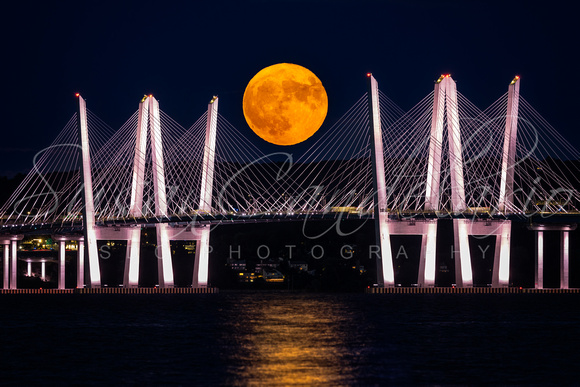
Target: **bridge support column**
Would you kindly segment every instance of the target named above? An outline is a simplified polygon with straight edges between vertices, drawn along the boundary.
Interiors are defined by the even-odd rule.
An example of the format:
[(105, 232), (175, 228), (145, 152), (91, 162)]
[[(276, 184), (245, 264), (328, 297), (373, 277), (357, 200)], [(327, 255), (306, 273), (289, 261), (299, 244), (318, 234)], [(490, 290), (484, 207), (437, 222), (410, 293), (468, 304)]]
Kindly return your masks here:
[[(471, 260), (469, 242), (469, 233), (468, 229), (470, 220), (466, 219), (453, 219), (454, 237), (454, 249), (455, 267), (456, 287), (473, 287), (473, 282)], [(457, 259), (457, 253), (459, 253), (459, 257)]]
[(17, 244), (17, 240), (12, 239), (14, 240), (11, 240), (11, 254), (10, 277), (10, 289), (17, 289), (17, 251), (18, 247)]
[(42, 261), (41, 264), (41, 277), (42, 281), (45, 281), (46, 279), (46, 261)]
[(124, 273), (123, 285), (127, 288), (131, 288), (138, 287), (139, 277), (139, 263), (140, 251), (141, 229), (140, 227), (134, 227), (129, 232), (129, 238), (127, 241), (127, 248)]
[(543, 264), (544, 259), (543, 255), (544, 251), (544, 244), (543, 231), (536, 231), (535, 246), (535, 289), (543, 289)]
[(59, 253), (58, 276), (58, 289), (65, 289), (65, 261), (66, 245), (66, 241), (64, 240), (60, 240), (59, 243)]
[(159, 286), (163, 288), (174, 286), (174, 279), (170, 243), (168, 232), (168, 225), (165, 223), (158, 223), (156, 226), (157, 243), (156, 254), (158, 261), (158, 276)]
[(569, 231), (561, 231), (560, 260), (560, 289), (569, 289)]
[(80, 238), (78, 241), (77, 258), (77, 288), (84, 288), (84, 267), (85, 263), (84, 256), (84, 249), (85, 247), (84, 242), (84, 238)]
[(200, 230), (200, 238), (197, 242), (195, 259), (194, 266), (194, 271), (193, 278), (192, 287), (207, 287), (208, 283), (209, 259), (209, 249), (210, 227), (208, 226)]
[(543, 224), (529, 224), (528, 229), (536, 232), (535, 261), (535, 287), (538, 289), (543, 289), (544, 243), (544, 236), (543, 231), (557, 231), (561, 232), (560, 239), (560, 288), (565, 289), (569, 289), (569, 231), (573, 231), (577, 228), (577, 224), (553, 224), (549, 225)]
[(420, 287), (434, 287), (435, 283), (436, 263), (436, 248), (437, 226), (437, 220), (430, 222), (427, 226), (427, 232), (422, 235), (422, 241), (419, 266), (418, 285)]
[(5, 242), (3, 245), (3, 289), (9, 289), (10, 273), (10, 244)]
[(496, 240), (494, 258), (494, 264), (492, 278), (492, 287), (505, 287), (509, 286), (510, 264), (511, 231), (511, 221), (507, 220), (500, 225), (500, 231), (496, 236)]

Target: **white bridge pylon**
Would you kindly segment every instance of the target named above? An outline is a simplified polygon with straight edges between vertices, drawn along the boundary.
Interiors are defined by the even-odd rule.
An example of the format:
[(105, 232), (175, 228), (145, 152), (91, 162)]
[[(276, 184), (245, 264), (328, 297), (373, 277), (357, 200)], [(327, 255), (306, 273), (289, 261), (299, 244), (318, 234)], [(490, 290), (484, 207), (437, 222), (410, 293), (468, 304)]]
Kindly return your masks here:
[(83, 224), (85, 247), (88, 259), (89, 282), (87, 286), (93, 288), (97, 288), (101, 286), (101, 279), (97, 241), (95, 218), (95, 209), (94, 205), (90, 150), (86, 102), (81, 96), (77, 94), (79, 102), (78, 108), (79, 134), (80, 140), (82, 161), (81, 168), (81, 181), (83, 185)]
[[(165, 173), (159, 109), (158, 101), (151, 95), (139, 104), (137, 135), (131, 189), (130, 215), (137, 218), (143, 216), (143, 189), (144, 191), (147, 137), (149, 132), (150, 137), (154, 193), (155, 216), (167, 217), (167, 197), (165, 179)], [(171, 256), (170, 241), (168, 237), (167, 225), (163, 223), (156, 223), (156, 230), (157, 244), (156, 253), (158, 260), (158, 281), (160, 287), (173, 287), (174, 283)], [(129, 231), (130, 237), (127, 243), (127, 250), (125, 266), (124, 286), (131, 287), (138, 286), (139, 260), (141, 227), (136, 227)]]
[[(139, 271), (141, 239), (141, 227), (138, 223), (130, 227), (100, 227), (95, 224), (95, 214), (92, 191), (92, 186), (87, 129), (86, 106), (83, 99), (79, 96), (79, 114), (83, 160), (83, 166), (85, 210), (83, 221), (87, 251), (90, 282), (87, 286), (100, 287), (101, 283), (97, 245), (97, 240), (120, 240), (127, 241), (127, 247), (123, 283), (124, 287), (139, 287)], [(150, 137), (155, 213), (156, 218), (168, 218), (167, 196), (159, 104), (152, 95), (144, 97), (139, 107), (131, 187), (129, 215), (135, 218), (143, 217), (144, 196), (147, 146), (147, 138)], [(197, 227), (190, 225), (184, 228), (173, 227), (166, 223), (156, 223), (158, 270), (159, 287), (174, 287), (174, 280), (170, 241), (185, 240), (196, 240), (197, 244), (192, 283), (194, 287), (206, 287), (208, 282), (209, 227)], [(199, 211), (210, 212), (212, 192), (216, 137), (217, 110), (218, 106), (217, 96), (209, 102), (206, 132), (206, 139), (202, 174), (202, 182)]]
[[(422, 239), (417, 286), (424, 287), (435, 287), (436, 259), (437, 218), (440, 212), (451, 213), (458, 216), (469, 213), (466, 201), (463, 153), (456, 84), (450, 75), (442, 75), (435, 83), (426, 180), (424, 212), (436, 215), (433, 219), (407, 219), (399, 220), (389, 219), (386, 201), (385, 171), (382, 156), (383, 152), (382, 143), (377, 136), (380, 131), (380, 112), (378, 100), (378, 84), (370, 73), (369, 95), (371, 143), (374, 171), (373, 176), (375, 193), (374, 197), (375, 201), (374, 213), (378, 244), (381, 252), (381, 263), (378, 268), (378, 281), (380, 286), (389, 287), (395, 285), (390, 235), (421, 235)], [(492, 287), (504, 287), (509, 285), (509, 276), (511, 220), (480, 220), (465, 218), (453, 218), (454, 239), (455, 277), (457, 287), (473, 287), (473, 278), (469, 240), (469, 235), (496, 236), (492, 280)], [(502, 213), (513, 208), (513, 193), (519, 97), (519, 76), (509, 84), (500, 187), (500, 196), (498, 208)], [(439, 208), (441, 201), (441, 169), (444, 153), (448, 158), (451, 189), (451, 210)], [(448, 150), (443, 149), (445, 129), (447, 133)]]
[[(452, 213), (461, 214), (467, 210), (465, 195), (464, 160), (462, 152), (461, 129), (458, 111), (456, 82), (448, 74), (441, 76), (435, 84), (426, 191), (425, 211), (440, 212), (440, 188), (444, 118), (446, 118), (449, 150), (448, 155), (450, 168)], [(492, 282), (492, 287), (505, 287), (509, 285), (509, 276), (511, 220), (494, 220), (478, 221), (466, 218), (464, 219), (453, 219), (455, 271), (456, 285), (460, 287), (473, 287), (473, 277), (469, 239), (469, 235), (496, 236)], [(509, 84), (506, 118), (500, 188), (501, 192), (498, 208), (503, 211), (506, 205), (511, 207), (513, 199), (513, 190), (519, 94), (519, 76)], [(424, 254), (428, 260), (435, 260), (435, 256)], [(433, 277), (434, 273), (424, 274)], [(429, 264), (429, 268), (436, 266)]]
[(377, 262), (377, 280), (380, 286), (391, 287), (395, 285), (393, 261), (390, 239), (390, 232), (387, 208), (387, 193), (384, 162), (379, 99), (378, 88), (378, 84), (375, 78), (369, 72), (369, 116), (371, 156), (371, 161), (373, 168), (373, 181), (374, 215), (376, 238), (376, 242), (379, 248), (379, 254)]
[(371, 153), (373, 168), (374, 208), (374, 214), (376, 234), (376, 242), (380, 250), (380, 258), (377, 267), (378, 285), (385, 287), (391, 287), (395, 285), (393, 257), (390, 240), (390, 235), (422, 235), (418, 282), (419, 287), (434, 287), (435, 279), (437, 221), (432, 219), (401, 221), (389, 219), (387, 205), (387, 192), (381, 131), (380, 108), (378, 93), (378, 84), (375, 78), (369, 73), (369, 116), (371, 143)]

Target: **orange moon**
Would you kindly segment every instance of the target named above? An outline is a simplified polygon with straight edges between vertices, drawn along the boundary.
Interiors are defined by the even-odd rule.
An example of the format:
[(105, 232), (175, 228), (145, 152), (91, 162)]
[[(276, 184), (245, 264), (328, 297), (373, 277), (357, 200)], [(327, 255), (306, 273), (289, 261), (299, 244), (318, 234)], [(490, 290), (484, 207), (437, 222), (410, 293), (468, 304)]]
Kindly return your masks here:
[(320, 80), (310, 70), (298, 65), (286, 63), (281, 63), (264, 68), (251, 79), (246, 88), (243, 99), (243, 110), (246, 121), (252, 130), (260, 137), (266, 141), (278, 145), (293, 145), (304, 141), (310, 137), (320, 128), (326, 117), (328, 109), (328, 100), (326, 92)]

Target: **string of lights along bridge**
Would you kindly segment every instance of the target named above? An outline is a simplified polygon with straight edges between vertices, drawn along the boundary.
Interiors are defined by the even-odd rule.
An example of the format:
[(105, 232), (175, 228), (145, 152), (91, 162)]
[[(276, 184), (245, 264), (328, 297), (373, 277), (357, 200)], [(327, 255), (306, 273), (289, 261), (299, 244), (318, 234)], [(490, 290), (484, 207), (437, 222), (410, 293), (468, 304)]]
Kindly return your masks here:
[[(507, 287), (510, 282), (510, 243), (513, 221), (527, 222), (536, 239), (535, 287), (543, 288), (544, 231), (558, 231), (561, 235), (560, 252), (561, 288), (569, 288), (569, 232), (575, 229), (574, 219), (580, 209), (578, 152), (520, 96), (520, 78), (515, 76), (506, 93), (482, 111), (459, 92), (451, 75), (443, 75), (434, 83), (434, 90), (406, 113), (380, 91), (373, 75), (368, 73), (368, 91), (304, 153), (295, 156), (284, 149), (267, 155), (218, 113), (219, 98), (212, 98), (205, 113), (187, 129), (163, 112), (154, 96), (144, 96), (136, 112), (117, 130), (113, 130), (88, 109), (82, 96), (78, 95), (78, 109), (51, 145), (34, 156), (34, 167), (0, 210), (0, 238), (3, 245), (4, 289), (16, 289), (18, 244), (26, 234), (51, 235), (60, 244), (58, 287), (64, 290), (65, 242), (78, 241), (77, 287), (101, 287), (98, 241), (127, 241), (123, 287), (138, 287), (142, 228), (156, 228), (159, 287), (175, 287), (170, 241), (196, 241), (192, 286), (200, 289), (208, 286), (210, 227), (219, 223), (323, 219), (375, 219), (379, 287), (395, 286), (391, 235), (417, 235), (422, 237), (417, 282), (419, 287), (435, 287), (437, 231), (441, 218), (452, 219), (455, 260), (455, 280), (457, 287), (473, 287), (473, 279), (469, 235), (495, 235), (492, 287)], [(551, 218), (550, 224), (529, 222), (537, 217)]]

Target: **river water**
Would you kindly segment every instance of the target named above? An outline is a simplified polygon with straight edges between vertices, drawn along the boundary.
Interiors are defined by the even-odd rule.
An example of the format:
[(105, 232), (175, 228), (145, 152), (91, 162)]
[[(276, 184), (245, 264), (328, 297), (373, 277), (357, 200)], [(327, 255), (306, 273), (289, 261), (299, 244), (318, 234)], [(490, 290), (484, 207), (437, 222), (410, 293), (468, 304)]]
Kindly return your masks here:
[(19, 385), (71, 384), (80, 385), (291, 385), (480, 384), (572, 384), (579, 381), (578, 352), (580, 345), (580, 296), (575, 294), (443, 294), (425, 295), (385, 294), (381, 295), (255, 292), (209, 295), (3, 295), (0, 299), (0, 384)]

